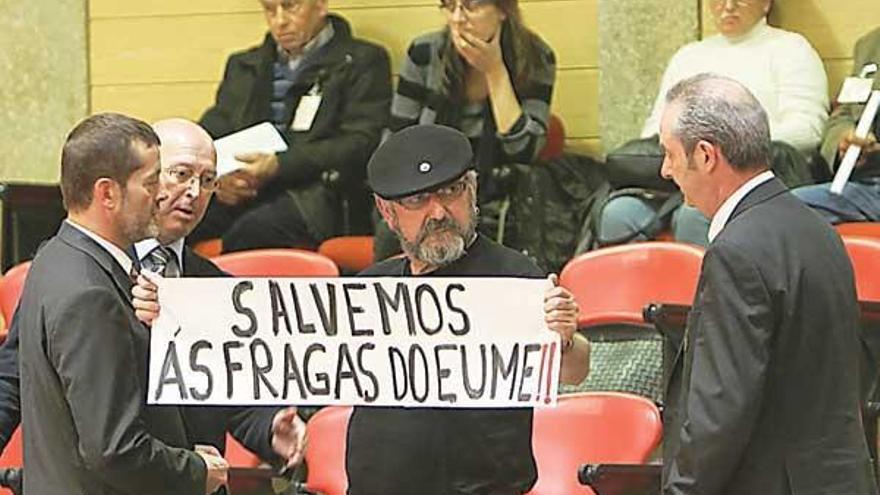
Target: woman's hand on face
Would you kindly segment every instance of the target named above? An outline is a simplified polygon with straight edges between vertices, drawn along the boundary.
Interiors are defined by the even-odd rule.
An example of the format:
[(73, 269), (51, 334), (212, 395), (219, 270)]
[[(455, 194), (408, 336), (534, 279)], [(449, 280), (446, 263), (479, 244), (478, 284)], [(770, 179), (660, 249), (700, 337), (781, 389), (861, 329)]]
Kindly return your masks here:
[(465, 60), (468, 64), (478, 71), (484, 74), (491, 74), (505, 68), (504, 67), (500, 43), (500, 30), (488, 41), (484, 41), (465, 28), (451, 30), (453, 41), (458, 52)]

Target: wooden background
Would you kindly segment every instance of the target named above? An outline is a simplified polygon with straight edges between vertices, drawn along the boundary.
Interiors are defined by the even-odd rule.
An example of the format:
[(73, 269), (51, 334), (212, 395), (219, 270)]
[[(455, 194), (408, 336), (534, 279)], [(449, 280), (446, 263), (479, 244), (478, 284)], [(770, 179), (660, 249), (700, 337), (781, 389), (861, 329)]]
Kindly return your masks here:
[[(196, 119), (211, 103), (228, 54), (259, 43), (267, 29), (257, 0), (153, 0), (145, 3), (126, 0), (90, 0), (88, 13), (90, 82), (90, 112), (113, 110), (131, 114), (149, 121), (171, 116), (183, 116)], [(596, 154), (600, 148), (598, 101), (598, 0), (520, 0), (525, 19), (555, 50), (558, 62), (557, 85), (552, 108), (565, 122), (568, 144), (576, 150)], [(835, 95), (841, 79), (850, 71), (852, 47), (856, 39), (880, 23), (880, 10), (876, 0), (777, 0), (771, 23), (803, 33), (814, 45), (825, 62), (830, 79), (829, 90)], [(330, 0), (331, 10), (350, 20), (356, 35), (387, 46), (396, 71), (409, 41), (417, 35), (441, 27), (444, 20), (435, 0)], [(702, 25), (705, 36), (713, 33), (712, 20), (705, 7)], [(662, 26), (651, 27), (662, 37)]]

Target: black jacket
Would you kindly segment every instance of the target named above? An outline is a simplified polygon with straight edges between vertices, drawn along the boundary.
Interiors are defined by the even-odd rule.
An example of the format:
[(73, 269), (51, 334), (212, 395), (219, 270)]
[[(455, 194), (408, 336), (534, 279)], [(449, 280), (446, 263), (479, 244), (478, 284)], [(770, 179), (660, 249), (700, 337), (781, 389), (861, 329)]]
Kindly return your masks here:
[[(289, 146), (288, 151), (279, 154), (279, 174), (267, 191), (290, 191), (297, 200), (310, 229), (317, 239), (336, 234), (331, 231), (338, 212), (327, 205), (338, 205), (338, 199), (322, 184), (321, 177), (324, 171), (338, 171), (348, 184), (363, 184), (366, 174), (366, 163), (380, 140), (382, 129), (387, 126), (392, 90), (389, 58), (384, 48), (352, 37), (348, 23), (340, 17), (329, 15), (335, 35), (315, 59), (307, 65), (288, 94), (294, 110), (302, 96), (317, 84), (323, 99), (310, 131), (298, 132), (288, 129), (284, 134)], [(277, 45), (268, 33), (262, 45), (230, 56), (213, 106), (201, 117), (200, 124), (216, 138), (271, 119), (273, 64), (277, 57)], [(293, 116), (292, 112), (287, 117), (289, 123)]]
[[(182, 407), (181, 412), (183, 419), (188, 443), (193, 445), (202, 444), (213, 445), (223, 453), (226, 446), (225, 437), (227, 430), (246, 446), (265, 460), (278, 460), (270, 445), (271, 423), (277, 408), (265, 407), (252, 408), (236, 407)], [(18, 318), (14, 317), (7, 339), (0, 348), (0, 452), (5, 446), (20, 423), (20, 384), (18, 363), (19, 345), (19, 331)], [(188, 247), (184, 247), (184, 276), (201, 277), (220, 277), (228, 275), (211, 262), (197, 254)]]
[(186, 437), (184, 421), (178, 407), (145, 407), (149, 331), (136, 318), (130, 300), (131, 280), (113, 257), (93, 240), (69, 224), (63, 223), (57, 235), (46, 243), (33, 261), (24, 288), (16, 322), (20, 336), (21, 390), (24, 435), (25, 493), (114, 494), (120, 493), (164, 494), (171, 493), (203, 495), (205, 485), (205, 465)]
[(666, 431), (670, 457), (665, 469), (664, 493), (679, 495), (788, 494), (863, 495), (876, 493), (860, 415), (858, 310), (852, 266), (840, 238), (831, 227), (789, 193), (783, 184), (774, 178), (753, 190), (738, 204), (726, 226), (705, 253), (695, 303), (687, 324), (679, 412)]

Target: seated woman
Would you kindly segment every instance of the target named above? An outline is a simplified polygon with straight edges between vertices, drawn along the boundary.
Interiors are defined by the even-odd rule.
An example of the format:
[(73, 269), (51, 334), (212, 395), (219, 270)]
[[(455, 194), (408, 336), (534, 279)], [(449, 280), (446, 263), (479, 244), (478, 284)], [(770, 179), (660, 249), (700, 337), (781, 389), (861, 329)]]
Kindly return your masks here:
[[(813, 153), (819, 145), (828, 107), (827, 80), (821, 59), (807, 40), (799, 34), (770, 26), (766, 22), (773, 4), (772, 0), (733, 1), (729, 0), (707, 0), (718, 34), (684, 46), (673, 56), (666, 68), (655, 103), (642, 131), (642, 138), (658, 135), (661, 116), (668, 90), (681, 80), (705, 72), (726, 76), (738, 81), (748, 88), (763, 106), (768, 115), (773, 146), (773, 172), (791, 188), (813, 180), (804, 157)], [(608, 202), (602, 214), (599, 235), (602, 244), (624, 239), (641, 240), (652, 237), (671, 225), (676, 240), (702, 245), (708, 244), (709, 220), (690, 205), (682, 205), (668, 218), (655, 218), (664, 200), (654, 197), (623, 195)]]
[[(419, 36), (410, 45), (400, 71), (399, 81), (392, 102), (390, 132), (416, 124), (435, 123), (457, 128), (470, 138), (474, 151), (479, 180), (481, 216), (497, 224), (503, 192), (492, 172), (505, 163), (532, 163), (544, 144), (555, 75), (555, 57), (550, 47), (523, 24), (517, 0), (442, 0), (440, 6), (446, 15), (447, 24), (444, 29)], [(375, 254), (377, 261), (399, 251), (399, 245), (385, 224), (378, 224), (376, 231)], [(496, 232), (487, 232), (494, 239)]]

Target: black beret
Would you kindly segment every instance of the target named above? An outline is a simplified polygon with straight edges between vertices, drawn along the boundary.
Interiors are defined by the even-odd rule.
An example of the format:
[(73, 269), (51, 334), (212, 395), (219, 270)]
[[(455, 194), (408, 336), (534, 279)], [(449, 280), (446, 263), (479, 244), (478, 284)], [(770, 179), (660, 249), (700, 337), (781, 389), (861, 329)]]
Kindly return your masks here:
[(368, 181), (373, 191), (378, 195), (386, 199), (394, 199), (407, 196), (439, 187), (459, 177), (472, 167), (473, 153), (469, 140), (464, 134), (452, 128), (438, 125), (418, 125), (408, 127), (389, 136), (374, 152), (367, 166)]

